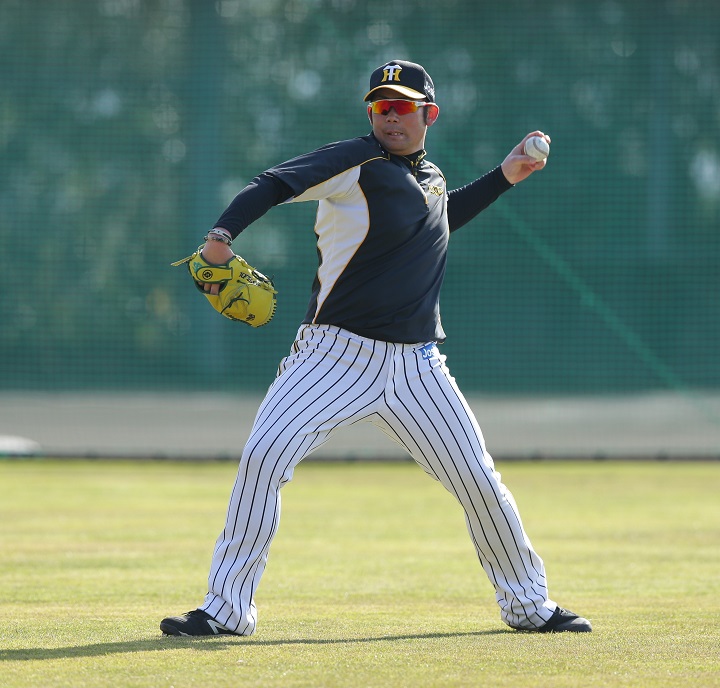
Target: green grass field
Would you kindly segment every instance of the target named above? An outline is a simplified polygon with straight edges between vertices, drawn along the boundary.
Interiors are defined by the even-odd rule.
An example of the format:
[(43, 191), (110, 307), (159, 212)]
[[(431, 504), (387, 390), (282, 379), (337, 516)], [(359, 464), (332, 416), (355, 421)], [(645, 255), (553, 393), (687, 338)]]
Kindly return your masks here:
[(438, 686), (720, 686), (720, 463), (511, 463), (499, 467), (518, 502), (527, 530), (547, 566), (552, 596), (559, 602), (593, 620), (593, 634), (532, 635), (513, 632), (501, 623), (491, 587), (475, 558), (460, 509), (446, 492), (413, 464), (304, 464), (283, 492), (283, 518), (257, 598), (261, 620), (255, 637), (196, 639), (162, 637), (157, 626), (161, 617), (191, 610), (203, 599), (210, 554), (221, 525), (236, 467), (224, 463), (20, 461), (0, 461), (0, 591), (0, 685), (7, 687), (114, 686), (405, 687)]

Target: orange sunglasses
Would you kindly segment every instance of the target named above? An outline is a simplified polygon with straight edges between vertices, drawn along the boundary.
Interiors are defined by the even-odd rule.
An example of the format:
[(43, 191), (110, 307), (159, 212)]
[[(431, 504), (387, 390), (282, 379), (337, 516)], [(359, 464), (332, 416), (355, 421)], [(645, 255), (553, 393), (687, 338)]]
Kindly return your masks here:
[(433, 104), (424, 102), (398, 99), (384, 99), (371, 102), (369, 106), (371, 110), (374, 114), (386, 115), (392, 108), (400, 116), (416, 112), (421, 108)]

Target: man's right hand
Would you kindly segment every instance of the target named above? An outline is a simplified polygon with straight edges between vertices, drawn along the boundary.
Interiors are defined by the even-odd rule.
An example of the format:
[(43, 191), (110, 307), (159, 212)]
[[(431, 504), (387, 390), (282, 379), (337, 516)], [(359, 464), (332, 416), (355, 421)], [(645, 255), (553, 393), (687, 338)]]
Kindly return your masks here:
[[(235, 254), (230, 246), (220, 241), (209, 240), (205, 244), (201, 252), (201, 256), (207, 263), (215, 265), (223, 265), (230, 261)], [(218, 284), (203, 284), (204, 291), (213, 294), (218, 294), (220, 287)]]

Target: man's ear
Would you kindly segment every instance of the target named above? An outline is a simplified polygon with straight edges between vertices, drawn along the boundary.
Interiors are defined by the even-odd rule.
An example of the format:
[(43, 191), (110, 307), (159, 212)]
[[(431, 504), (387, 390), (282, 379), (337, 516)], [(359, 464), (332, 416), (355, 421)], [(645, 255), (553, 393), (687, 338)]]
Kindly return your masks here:
[(368, 104), (367, 111), (368, 117), (371, 124), (373, 123), (371, 106), (369, 105)]
[(426, 116), (425, 121), (428, 126), (432, 126), (438, 118), (439, 114), (439, 108), (436, 104), (432, 104), (425, 107), (425, 112)]

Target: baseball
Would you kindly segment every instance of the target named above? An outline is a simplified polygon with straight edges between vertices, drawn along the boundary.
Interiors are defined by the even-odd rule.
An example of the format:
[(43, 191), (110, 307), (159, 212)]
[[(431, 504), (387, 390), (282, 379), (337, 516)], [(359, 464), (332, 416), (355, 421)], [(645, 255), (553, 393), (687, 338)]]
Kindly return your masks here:
[(544, 138), (537, 136), (533, 136), (525, 142), (524, 150), (525, 154), (533, 158), (538, 161), (543, 160), (549, 156), (549, 145)]

